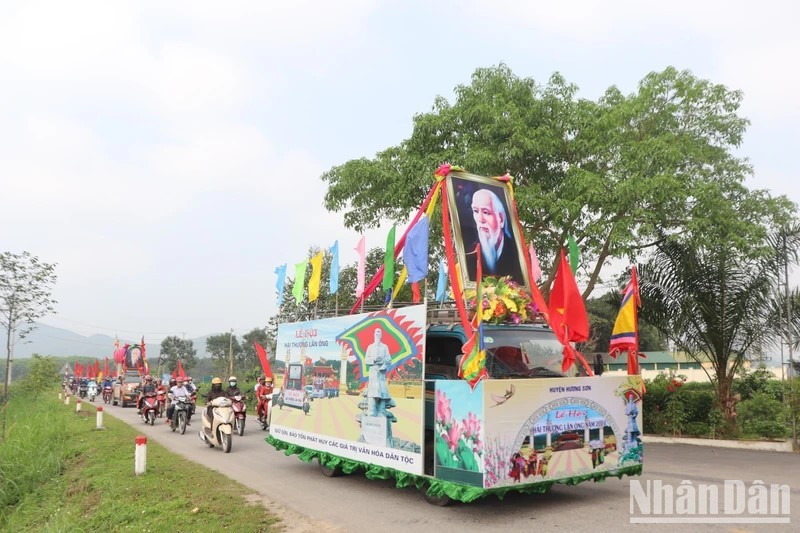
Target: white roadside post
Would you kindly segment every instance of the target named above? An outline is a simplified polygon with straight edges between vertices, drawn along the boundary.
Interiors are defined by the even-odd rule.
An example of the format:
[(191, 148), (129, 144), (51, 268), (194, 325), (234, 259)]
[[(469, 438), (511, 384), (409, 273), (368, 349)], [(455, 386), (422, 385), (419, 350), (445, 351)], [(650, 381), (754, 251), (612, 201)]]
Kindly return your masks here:
[(135, 475), (141, 475), (145, 473), (146, 467), (146, 453), (147, 437), (142, 435), (138, 435), (135, 440), (136, 445), (135, 448)]
[(104, 429), (103, 426), (103, 409), (102, 405), (97, 407), (96, 422), (96, 429), (101, 430), (99, 429)]
[(80, 412), (81, 411), (82, 403), (81, 399), (79, 397), (76, 401), (76, 412)]
[(64, 403), (65, 405), (69, 405), (70, 394), (66, 394), (64, 399)]
[(64, 399), (62, 397), (62, 393), (60, 392), (59, 391), (58, 398), (60, 400)]

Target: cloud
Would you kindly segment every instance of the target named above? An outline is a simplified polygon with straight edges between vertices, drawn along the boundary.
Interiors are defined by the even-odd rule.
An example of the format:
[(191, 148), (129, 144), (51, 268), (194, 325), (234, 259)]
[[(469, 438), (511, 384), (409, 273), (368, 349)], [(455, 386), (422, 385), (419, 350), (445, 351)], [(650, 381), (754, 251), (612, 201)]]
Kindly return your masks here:
[(556, 43), (563, 49), (606, 61), (616, 58), (623, 60), (641, 54), (657, 57), (665, 55), (671, 58), (670, 63), (687, 59), (689, 64), (674, 64), (679, 68), (691, 68), (702, 71), (699, 75), (744, 91), (743, 112), (763, 120), (776, 121), (800, 117), (800, 107), (785, 105), (794, 98), (793, 92), (800, 79), (796, 69), (789, 67), (800, 54), (800, 40), (796, 36), (796, 22), (800, 17), (800, 4), (791, 0), (767, 0), (759, 2), (711, 0), (707, 1), (681, 0), (665, 3), (624, 0), (606, 3), (593, 0), (576, 0), (561, 3), (519, 2), (512, 0), (471, 0), (465, 8), (475, 17), (504, 27), (501, 38)]
[[(268, 120), (270, 108), (281, 105), (276, 94), (291, 87), (293, 73), (302, 67), (328, 73), (347, 52), (360, 45), (360, 31), (377, 4), (371, 0), (345, 0), (337, 3), (252, 1), (224, 7), (215, 2), (175, 2), (146, 6), (139, 2), (11, 2), (0, 7), (0, 156), (2, 167), (3, 193), (0, 223), (13, 229), (4, 239), (3, 249), (29, 249), (47, 261), (59, 263), (58, 307), (63, 316), (108, 316), (118, 325), (149, 330), (184, 329), (190, 321), (199, 333), (218, 326), (220, 302), (231, 297), (252, 302), (236, 305), (234, 322), (257, 324), (266, 320), (264, 297), (275, 264), (285, 257), (303, 258), (308, 246), (337, 239), (342, 217), (323, 211), (324, 184), (318, 179), (325, 166), (304, 148), (282, 146), (279, 127)], [(242, 240), (242, 233), (253, 239), (253, 224), (262, 224), (255, 243)], [(259, 278), (264, 281), (255, 294), (245, 285)], [(220, 280), (217, 257), (229, 274)], [(202, 293), (214, 293), (214, 298), (204, 302)]]

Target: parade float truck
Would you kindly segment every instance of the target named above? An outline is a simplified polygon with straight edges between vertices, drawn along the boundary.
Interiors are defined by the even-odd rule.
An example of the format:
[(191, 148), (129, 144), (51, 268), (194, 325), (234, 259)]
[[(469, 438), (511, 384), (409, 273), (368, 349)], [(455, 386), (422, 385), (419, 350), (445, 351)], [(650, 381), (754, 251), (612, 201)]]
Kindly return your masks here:
[(112, 386), (112, 404), (124, 407), (136, 404), (140, 389), (147, 371), (147, 365), (144, 353), (144, 341), (140, 344), (126, 344), (122, 347), (115, 350), (114, 356), (118, 371), (118, 378)]
[[(269, 444), (307, 461), (318, 460), (322, 473), (330, 477), (363, 469), (368, 478), (395, 479), (397, 487), (416, 486), (430, 503), (444, 506), (452, 501), (468, 502), (492, 494), (502, 497), (508, 492), (545, 493), (556, 483), (569, 484), (642, 473), (643, 451), (640, 435), (643, 383), (639, 375), (597, 376), (569, 341), (569, 331), (557, 336), (553, 328), (564, 325), (549, 312), (535, 284), (531, 285), (531, 266), (518, 222), (511, 183), (507, 177), (483, 178), (444, 166), (437, 171), (437, 181), (408, 229), (395, 246), (395, 257), (403, 250), (406, 267), (415, 261), (410, 249), (420, 250), (416, 235), (426, 231), (440, 193), (451, 302), (401, 304), (391, 300), (387, 307), (365, 313), (361, 298), (348, 315), (278, 325), (277, 357), (285, 356), (284, 394), (295, 390), (299, 400), (304, 377), (316, 366), (330, 365), (336, 371), (341, 394), (317, 403), (308, 415), (297, 409), (273, 410)], [(496, 258), (486, 264), (505, 269), (490, 271), (471, 239), (484, 225), (479, 201), (487, 189), (497, 197), (494, 216), (506, 226), (501, 248), (515, 252), (516, 263)], [(381, 268), (362, 294), (364, 299), (383, 277)], [(491, 246), (491, 231), (483, 241)]]

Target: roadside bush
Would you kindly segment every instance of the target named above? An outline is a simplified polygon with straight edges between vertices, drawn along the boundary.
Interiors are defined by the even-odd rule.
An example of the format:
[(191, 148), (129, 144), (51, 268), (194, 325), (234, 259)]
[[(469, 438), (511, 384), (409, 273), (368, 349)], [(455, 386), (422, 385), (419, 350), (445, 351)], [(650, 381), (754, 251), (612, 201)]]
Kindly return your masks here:
[[(661, 374), (652, 380), (646, 380), (647, 391), (643, 402), (644, 432), (652, 434), (714, 438), (718, 437), (724, 421), (713, 384), (706, 382), (679, 383), (681, 377), (674, 372)], [(742, 395), (742, 400), (737, 406), (737, 423), (739, 432), (750, 438), (785, 438), (786, 432), (784, 423), (788, 415), (783, 408), (783, 384), (767, 371), (761, 369), (751, 372), (746, 372), (734, 381), (734, 392)]]
[(741, 432), (747, 436), (759, 436), (773, 439), (786, 437), (784, 410), (783, 404), (765, 392), (755, 392), (750, 399), (742, 401), (737, 408), (737, 419)]

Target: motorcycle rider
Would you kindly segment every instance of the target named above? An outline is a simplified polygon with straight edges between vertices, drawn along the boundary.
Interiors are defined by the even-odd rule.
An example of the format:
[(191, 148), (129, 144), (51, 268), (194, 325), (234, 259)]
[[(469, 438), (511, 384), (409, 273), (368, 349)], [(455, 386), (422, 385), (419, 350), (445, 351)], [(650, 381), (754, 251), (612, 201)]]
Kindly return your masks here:
[(139, 391), (139, 395), (137, 399), (137, 406), (138, 414), (142, 415), (141, 414), (141, 404), (142, 400), (146, 393), (156, 393), (156, 386), (151, 375), (147, 375), (145, 378), (145, 382)]
[(258, 402), (257, 405), (257, 413), (260, 421), (266, 414), (267, 410), (267, 405), (270, 399), (268, 395), (272, 394), (274, 390), (273, 385), (273, 378), (271, 377), (260, 376), (258, 380), (257, 397)]
[(197, 391), (197, 386), (193, 383), (193, 379), (190, 375), (186, 377), (185, 385), (190, 392), (194, 395)]
[(89, 398), (96, 397), (97, 395), (97, 386), (94, 380), (89, 380), (87, 384), (87, 395)]
[[(176, 385), (171, 388), (169, 392), (170, 401), (175, 399), (173, 398), (182, 397), (190, 398), (190, 393), (183, 383), (183, 378), (178, 377), (176, 380)], [(169, 424), (173, 416), (175, 408), (175, 402), (171, 401), (167, 411), (167, 418), (164, 423)], [(190, 424), (187, 418), (187, 425), (191, 425)]]
[(228, 381), (229, 385), (226, 391), (226, 393), (229, 398), (233, 398), (234, 396), (243, 394), (237, 385), (237, 379), (235, 376), (231, 376)]
[(206, 396), (206, 405), (207, 403), (206, 415), (209, 420), (212, 420), (212, 413), (213, 407), (211, 403), (214, 399), (227, 396), (226, 392), (222, 390), (222, 380), (218, 377), (214, 377), (212, 381), (211, 389)]
[(189, 391), (191, 396), (193, 397), (193, 401), (190, 408), (188, 417), (190, 420), (195, 411), (196, 395), (198, 388), (193, 382), (193, 378), (190, 376), (186, 376), (184, 384)]

